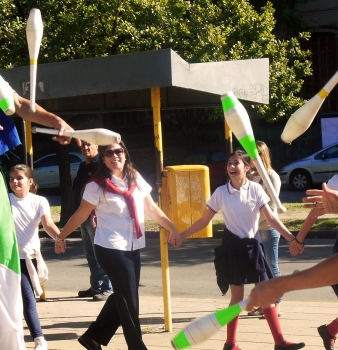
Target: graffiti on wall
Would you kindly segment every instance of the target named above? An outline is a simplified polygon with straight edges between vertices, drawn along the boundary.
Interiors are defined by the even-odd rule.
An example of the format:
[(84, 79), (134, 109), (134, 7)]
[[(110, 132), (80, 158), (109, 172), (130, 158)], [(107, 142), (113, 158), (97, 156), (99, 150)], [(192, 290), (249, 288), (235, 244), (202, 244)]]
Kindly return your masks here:
[(244, 89), (236, 89), (236, 87), (233, 91), (236, 97), (240, 99), (256, 101), (260, 101), (263, 103), (269, 103), (269, 91), (268, 87), (262, 84), (250, 84), (248, 90)]
[[(22, 81), (21, 85), (22, 89), (22, 93), (21, 93), (23, 97), (30, 94), (30, 81)], [(37, 90), (40, 90), (43, 94), (44, 90), (44, 83), (42, 82), (38, 82), (37, 85)]]

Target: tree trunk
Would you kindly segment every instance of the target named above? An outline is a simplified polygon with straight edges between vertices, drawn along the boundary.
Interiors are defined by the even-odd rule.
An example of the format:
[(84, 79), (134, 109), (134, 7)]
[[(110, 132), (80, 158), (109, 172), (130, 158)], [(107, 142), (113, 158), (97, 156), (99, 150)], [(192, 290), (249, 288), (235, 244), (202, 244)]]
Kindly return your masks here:
[(70, 171), (70, 164), (68, 150), (68, 146), (63, 146), (58, 143), (56, 147), (56, 151), (58, 159), (60, 183), (61, 203), (60, 225), (64, 226), (73, 213), (73, 194), (71, 178)]

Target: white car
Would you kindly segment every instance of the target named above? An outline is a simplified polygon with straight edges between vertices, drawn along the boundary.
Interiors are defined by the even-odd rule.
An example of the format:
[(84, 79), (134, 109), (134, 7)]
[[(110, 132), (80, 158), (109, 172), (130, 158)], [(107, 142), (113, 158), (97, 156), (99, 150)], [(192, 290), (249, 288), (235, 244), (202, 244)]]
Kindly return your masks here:
[(320, 184), (329, 180), (333, 176), (338, 173), (338, 143), (334, 143), (324, 148), (309, 156), (290, 163), (282, 168), (279, 173), (282, 184), (291, 186), (295, 190), (306, 190), (313, 184)]
[[(35, 161), (33, 166), (34, 174), (34, 181), (38, 184), (39, 188), (58, 188), (60, 185), (59, 173), (59, 169), (57, 157), (56, 153), (52, 153), (44, 156)], [(85, 160), (81, 153), (77, 152), (69, 152), (70, 165), (71, 177), (72, 181), (73, 181), (77, 173), (80, 163)]]

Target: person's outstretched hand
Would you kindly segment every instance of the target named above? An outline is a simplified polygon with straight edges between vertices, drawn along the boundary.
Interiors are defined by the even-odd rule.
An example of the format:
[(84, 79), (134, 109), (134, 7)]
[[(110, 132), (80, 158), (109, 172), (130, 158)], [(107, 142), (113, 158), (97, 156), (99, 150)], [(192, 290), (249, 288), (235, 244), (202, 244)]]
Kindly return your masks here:
[[(63, 136), (63, 132), (67, 130), (73, 130), (73, 128), (68, 125), (65, 121), (61, 119), (59, 122), (59, 128), (58, 126), (59, 134), (59, 135), (53, 137), (53, 140), (58, 142), (62, 145), (66, 145), (70, 144), (71, 141), (71, 137), (65, 136)], [(79, 139), (75, 139), (79, 148), (81, 145), (81, 140)]]
[(274, 304), (276, 300), (280, 299), (283, 295), (283, 285), (281, 277), (277, 277), (272, 279), (261, 282), (255, 285), (255, 287), (251, 291), (249, 296), (250, 300), (246, 308), (247, 311), (251, 311), (255, 307), (261, 306), (261, 307), (265, 305)]
[(307, 208), (316, 208), (316, 215), (331, 214), (338, 214), (338, 191), (331, 189), (327, 187), (326, 183), (322, 183), (322, 190), (315, 190), (313, 189), (305, 191), (308, 197), (303, 197), (302, 200), (305, 203), (312, 203), (310, 204), (305, 204), (304, 207)]

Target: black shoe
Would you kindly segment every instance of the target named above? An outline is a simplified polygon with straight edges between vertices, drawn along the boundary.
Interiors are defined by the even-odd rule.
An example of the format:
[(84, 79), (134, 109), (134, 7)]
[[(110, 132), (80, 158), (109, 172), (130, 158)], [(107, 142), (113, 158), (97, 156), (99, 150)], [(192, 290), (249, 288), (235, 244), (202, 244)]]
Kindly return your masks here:
[(328, 331), (327, 329), (327, 325), (322, 325), (317, 328), (319, 334), (323, 341), (324, 346), (326, 350), (334, 350), (334, 346), (336, 338), (336, 337), (331, 335)]
[(304, 343), (293, 343), (287, 344), (285, 339), (281, 345), (275, 345), (274, 349), (277, 350), (295, 350), (300, 349), (306, 346), (305, 345)]
[(84, 334), (78, 338), (78, 342), (84, 347), (88, 350), (102, 350), (102, 347), (100, 345), (96, 346), (93, 341), (90, 337)]
[(78, 296), (81, 298), (89, 297), (93, 297), (95, 295), (100, 294), (100, 291), (98, 290), (94, 290), (96, 289), (89, 288), (89, 289), (84, 291), (80, 291), (78, 292)]
[(236, 343), (230, 345), (224, 344), (223, 350), (231, 350), (235, 348), (239, 350), (242, 350), (238, 348), (238, 344)]
[(103, 291), (105, 292), (100, 292), (100, 293), (93, 296), (93, 301), (106, 301), (108, 298), (112, 293), (112, 291)]

